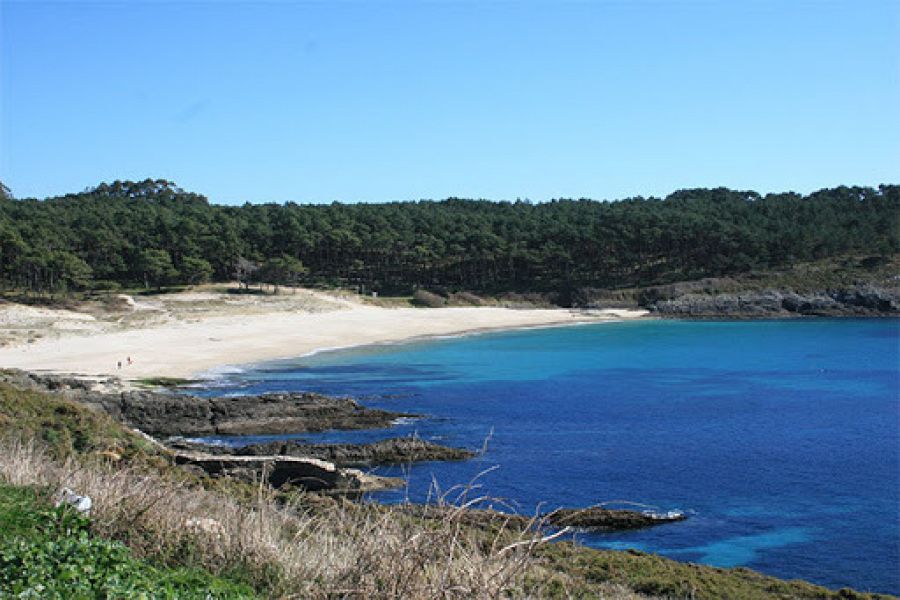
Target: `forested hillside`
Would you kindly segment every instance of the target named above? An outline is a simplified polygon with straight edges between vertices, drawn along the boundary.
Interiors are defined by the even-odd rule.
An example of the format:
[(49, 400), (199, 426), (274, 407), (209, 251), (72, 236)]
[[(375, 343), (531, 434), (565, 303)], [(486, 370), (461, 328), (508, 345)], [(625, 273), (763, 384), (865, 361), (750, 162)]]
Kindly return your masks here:
[(564, 200), (535, 204), (456, 199), (382, 204), (276, 205), (218, 206), (165, 180), (103, 184), (84, 192), (44, 200), (11, 198), (5, 188), (0, 201), (0, 287), (55, 293), (76, 289), (108, 289), (124, 286), (158, 286), (214, 280), (325, 283), (393, 293), (422, 288), (496, 293), (508, 291), (567, 291), (581, 286), (612, 287), (647, 285), (731, 274), (842, 255), (887, 256), (900, 251), (900, 186), (840, 187), (803, 195), (788, 193), (765, 195), (721, 188), (682, 190), (663, 198), (632, 198), (620, 201)]

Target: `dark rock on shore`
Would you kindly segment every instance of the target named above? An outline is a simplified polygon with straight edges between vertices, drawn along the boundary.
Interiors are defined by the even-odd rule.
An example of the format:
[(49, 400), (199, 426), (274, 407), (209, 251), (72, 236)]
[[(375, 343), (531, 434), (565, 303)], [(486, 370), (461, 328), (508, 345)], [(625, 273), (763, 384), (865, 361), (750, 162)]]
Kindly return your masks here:
[(558, 527), (571, 527), (604, 531), (617, 531), (644, 528), (684, 520), (688, 517), (682, 512), (660, 513), (620, 509), (609, 509), (601, 507), (590, 507), (583, 509), (559, 509), (546, 515), (545, 519), (548, 524)]
[(401, 437), (388, 439), (369, 444), (309, 444), (292, 441), (279, 441), (262, 444), (254, 444), (236, 448), (218, 445), (209, 445), (177, 441), (168, 444), (176, 449), (199, 450), (209, 454), (234, 454), (248, 456), (271, 455), (303, 457), (310, 457), (330, 462), (342, 467), (357, 467), (432, 461), (466, 460), (476, 455), (470, 450), (443, 446), (415, 437)]
[(389, 427), (396, 418), (416, 415), (366, 408), (350, 398), (335, 398), (313, 393), (273, 393), (250, 396), (208, 398), (166, 391), (122, 390), (121, 382), (115, 379), (96, 381), (65, 376), (11, 370), (3, 372), (2, 379), (21, 388), (62, 393), (69, 398), (106, 413), (125, 424), (154, 436), (172, 436), (268, 434), (314, 432), (332, 429), (360, 429)]
[(116, 378), (89, 378), (58, 374), (30, 372), (17, 369), (1, 369), (0, 374), (0, 381), (10, 384), (19, 389), (46, 392), (55, 392), (62, 393), (68, 397), (84, 392), (90, 392), (105, 385), (121, 386), (121, 382)]
[(397, 418), (411, 415), (367, 408), (348, 398), (334, 398), (312, 393), (275, 393), (252, 396), (205, 398), (195, 396), (142, 391), (132, 391), (98, 399), (100, 407), (113, 416), (145, 432), (158, 436), (219, 434), (224, 435), (294, 433), (323, 431), (330, 429), (359, 429), (387, 427)]
[(301, 487), (308, 491), (348, 494), (359, 493), (400, 486), (404, 483), (399, 479), (374, 476), (355, 469), (340, 468), (331, 463), (313, 458), (278, 456), (246, 456), (216, 455), (178, 452), (175, 456), (176, 465), (201, 470), (211, 477), (227, 477), (252, 483), (264, 480), (277, 489), (288, 484)]
[(464, 511), (452, 505), (406, 505), (403, 510), (419, 518), (442, 520), (452, 519), (463, 524), (490, 530), (501, 528), (523, 531), (530, 529), (540, 529), (545, 527), (560, 528), (567, 527), (605, 532), (632, 530), (685, 520), (687, 516), (680, 512), (665, 513), (620, 509), (608, 509), (600, 507), (592, 507), (581, 509), (560, 509), (534, 518), (500, 512), (492, 508), (479, 508), (467, 507)]

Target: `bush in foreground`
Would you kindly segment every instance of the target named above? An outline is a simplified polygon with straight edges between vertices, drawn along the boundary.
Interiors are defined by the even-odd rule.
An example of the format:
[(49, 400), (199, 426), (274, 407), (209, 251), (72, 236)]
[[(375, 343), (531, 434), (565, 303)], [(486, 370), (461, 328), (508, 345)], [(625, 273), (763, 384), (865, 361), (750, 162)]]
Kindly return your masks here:
[(37, 598), (224, 598), (251, 598), (256, 596), (249, 587), (217, 578), (199, 570), (158, 568), (133, 556), (131, 550), (122, 543), (98, 537), (90, 533), (90, 520), (67, 507), (53, 508), (32, 489), (0, 485), (0, 597)]
[[(542, 539), (532, 532), (497, 531), (489, 535), (460, 523), (461, 508), (443, 515), (439, 522), (425, 522), (382, 507), (336, 502), (309, 513), (298, 505), (281, 505), (263, 487), (251, 502), (244, 502), (146, 470), (124, 466), (54, 462), (37, 444), (10, 439), (0, 443), (0, 479), (10, 484), (52, 490), (68, 487), (94, 499), (89, 530), (98, 537), (125, 542), (137, 559), (152, 560), (163, 567), (200, 567), (215, 575), (244, 581), (262, 594), (272, 597), (490, 598), (524, 595), (524, 574), (530, 563), (530, 554)], [(57, 560), (51, 556), (33, 559), (37, 570)], [(19, 547), (22, 552), (43, 552), (39, 549)], [(79, 537), (74, 543), (92, 543)], [(89, 552), (101, 551), (91, 546)]]

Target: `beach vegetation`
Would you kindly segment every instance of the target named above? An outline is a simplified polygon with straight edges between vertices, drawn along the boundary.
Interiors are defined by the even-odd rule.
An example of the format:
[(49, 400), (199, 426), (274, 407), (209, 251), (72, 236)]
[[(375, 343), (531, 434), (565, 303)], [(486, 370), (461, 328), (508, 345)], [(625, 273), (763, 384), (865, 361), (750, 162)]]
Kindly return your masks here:
[(159, 290), (165, 284), (172, 282), (178, 273), (175, 269), (169, 252), (164, 249), (152, 248), (141, 251), (138, 258), (138, 267), (143, 277), (145, 287), (148, 288), (152, 285)]
[(447, 305), (447, 301), (444, 297), (424, 289), (415, 290), (411, 303), (415, 306), (420, 306), (430, 308), (439, 308)]
[(209, 262), (205, 259), (192, 256), (188, 256), (183, 259), (179, 275), (184, 282), (191, 285), (195, 285), (208, 282), (212, 276), (213, 270)]
[(94, 458), (98, 460), (139, 458), (152, 459), (159, 456), (159, 449), (149, 441), (121, 425), (104, 412), (89, 409), (83, 405), (59, 395), (20, 389), (9, 384), (0, 382), (0, 435), (39, 440), (50, 456), (62, 460), (76, 456)]
[(272, 285), (276, 294), (280, 286), (287, 286), (296, 284), (301, 276), (307, 272), (306, 268), (300, 260), (293, 256), (285, 254), (267, 259), (259, 268), (256, 272), (256, 279), (260, 282)]

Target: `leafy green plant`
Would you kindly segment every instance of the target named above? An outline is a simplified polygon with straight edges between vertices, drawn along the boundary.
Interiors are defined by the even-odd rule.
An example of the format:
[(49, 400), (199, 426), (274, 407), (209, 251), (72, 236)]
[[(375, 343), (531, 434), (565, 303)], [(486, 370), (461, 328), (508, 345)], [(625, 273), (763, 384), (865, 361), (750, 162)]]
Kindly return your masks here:
[(67, 507), (53, 508), (34, 504), (40, 500), (37, 494), (25, 488), (2, 486), (0, 490), (0, 523), (3, 527), (0, 537), (0, 598), (170, 598), (251, 598), (255, 595), (247, 588), (194, 569), (162, 569), (133, 557), (130, 549), (119, 542), (103, 539), (92, 535), (88, 518)]

